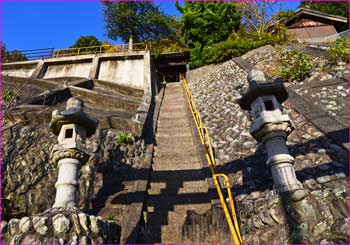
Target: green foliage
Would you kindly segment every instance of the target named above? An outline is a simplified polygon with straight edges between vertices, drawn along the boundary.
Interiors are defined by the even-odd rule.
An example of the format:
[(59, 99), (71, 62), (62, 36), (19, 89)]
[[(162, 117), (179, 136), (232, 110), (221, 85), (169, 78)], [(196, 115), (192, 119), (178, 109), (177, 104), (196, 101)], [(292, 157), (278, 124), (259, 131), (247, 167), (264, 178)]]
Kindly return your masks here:
[(103, 1), (103, 10), (105, 23), (105, 27), (108, 37), (114, 40), (121, 38), (124, 42), (128, 42), (129, 37), (133, 37), (134, 42), (141, 42), (166, 38), (172, 38), (175, 36), (179, 23), (175, 17), (165, 15), (161, 9), (152, 2), (143, 2), (139, 1), (131, 2), (119, 2)]
[(116, 134), (117, 138), (116, 143), (117, 145), (128, 144), (132, 143), (132, 139), (128, 134), (121, 132), (119, 132)]
[(331, 62), (335, 62), (340, 61), (349, 62), (349, 60), (350, 46), (349, 48), (350, 43), (349, 39), (344, 37), (345, 38), (338, 38), (327, 51), (327, 56), (328, 58)]
[[(177, 2), (176, 6), (183, 14), (181, 18), (182, 30), (187, 41), (190, 47), (190, 60), (193, 67), (199, 67), (208, 64), (222, 62), (243, 54), (252, 49), (268, 44), (282, 44), (288, 40), (287, 33), (285, 27), (277, 25), (272, 31), (268, 32), (267, 30), (271, 23), (281, 19), (287, 18), (292, 13), (289, 11), (273, 14), (270, 20), (265, 20), (265, 10), (271, 5), (265, 4), (249, 4), (221, 2), (222, 3), (212, 2), (186, 2), (182, 8)], [(248, 28), (243, 24), (241, 25), (242, 16), (247, 19), (245, 23), (254, 24), (252, 28)], [(255, 12), (248, 12), (252, 8)], [(258, 20), (253, 23), (253, 19)], [(261, 17), (264, 21), (260, 21)], [(247, 30), (251, 31), (248, 34)]]
[(164, 53), (179, 52), (186, 51), (188, 50), (185, 44), (179, 40), (177, 39), (160, 39), (158, 40), (146, 42), (147, 46), (150, 51), (152, 55), (158, 56), (160, 54)]
[(15, 92), (11, 89), (3, 89), (2, 92), (2, 97), (3, 101), (7, 102), (11, 101), (11, 99), (15, 96)]
[(203, 61), (202, 52), (202, 47), (201, 43), (197, 41), (197, 42), (194, 43), (194, 47), (191, 49), (190, 50), (190, 61), (192, 65), (194, 68), (197, 67), (203, 66), (206, 63)]
[(101, 45), (101, 42), (94, 36), (80, 36), (71, 47), (74, 48), (84, 47), (99, 46)]
[(232, 32), (239, 29), (241, 16), (238, 10), (237, 12), (237, 3), (199, 2), (185, 2), (183, 9), (177, 2), (176, 6), (181, 13), (182, 13), (181, 22), (184, 35), (187, 41), (191, 42), (194, 46), (196, 42), (200, 43), (203, 49), (206, 46), (226, 40)]
[(288, 40), (288, 35), (287, 37), (286, 30), (282, 29), (278, 32), (274, 33), (241, 33), (234, 33), (225, 41), (210, 45), (203, 48), (202, 52), (200, 52), (200, 47), (196, 47), (191, 50), (191, 60), (194, 67), (198, 67), (207, 64), (223, 62), (242, 55), (250, 50), (269, 44), (273, 45), (278, 44), (282, 44)]
[(313, 66), (309, 57), (301, 51), (294, 50), (290, 50), (279, 55), (280, 58), (279, 58), (277, 62), (278, 66), (276, 67), (274, 71), (276, 75), (281, 77), (287, 81), (292, 81), (294, 80), (301, 81), (307, 77), (308, 76), (309, 76)]
[(282, 11), (275, 14), (274, 17), (275, 20), (287, 20), (294, 15), (295, 11), (291, 10), (284, 10), (286, 11)]
[(17, 50), (9, 51), (7, 50), (5, 44), (1, 44), (1, 62), (3, 63), (10, 62), (27, 61), (26, 55), (25, 57), (21, 52)]
[(189, 44), (190, 48), (190, 60), (193, 67), (198, 67), (210, 63), (209, 61), (217, 59), (208, 56), (207, 52), (216, 54), (217, 48), (220, 53), (228, 53), (220, 48), (226, 48), (226, 43), (221, 44), (229, 37), (232, 32), (239, 29), (241, 18), (236, 3), (192, 2), (185, 2), (183, 9), (177, 2), (176, 6), (181, 13), (183, 14), (181, 18), (182, 30), (185, 38)]
[(114, 215), (108, 215), (107, 218), (108, 221), (113, 221), (114, 219)]
[[(96, 46), (100, 46), (103, 44), (94, 36), (81, 36), (75, 41), (74, 45), (70, 46), (70, 48), (82, 48), (84, 49), (80, 49), (80, 54), (87, 53), (96, 52), (94, 51), (99, 51), (99, 47), (94, 47)], [(72, 52), (76, 52), (75, 50)], [(91, 47), (93, 48), (88, 48)]]
[(330, 14), (335, 15), (343, 16), (344, 17), (348, 17), (349, 13), (349, 6), (347, 2), (334, 2), (336, 1), (331, 2), (327, 2), (309, 1), (304, 1), (306, 2), (302, 2), (299, 7), (304, 8), (306, 8), (319, 11)]

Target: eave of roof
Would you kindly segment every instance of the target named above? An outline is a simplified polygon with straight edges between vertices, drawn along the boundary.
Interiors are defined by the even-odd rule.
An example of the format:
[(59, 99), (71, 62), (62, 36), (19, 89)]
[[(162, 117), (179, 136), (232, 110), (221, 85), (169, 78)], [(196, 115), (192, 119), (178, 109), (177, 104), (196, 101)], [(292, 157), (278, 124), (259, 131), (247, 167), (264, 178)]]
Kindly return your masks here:
[(298, 8), (300, 9), (297, 9), (294, 15), (285, 22), (286, 24), (302, 14), (308, 14), (314, 16), (323, 18), (327, 19), (344, 23), (347, 23), (347, 18), (341, 16), (333, 15), (318, 11), (314, 10), (307, 9), (303, 8)]

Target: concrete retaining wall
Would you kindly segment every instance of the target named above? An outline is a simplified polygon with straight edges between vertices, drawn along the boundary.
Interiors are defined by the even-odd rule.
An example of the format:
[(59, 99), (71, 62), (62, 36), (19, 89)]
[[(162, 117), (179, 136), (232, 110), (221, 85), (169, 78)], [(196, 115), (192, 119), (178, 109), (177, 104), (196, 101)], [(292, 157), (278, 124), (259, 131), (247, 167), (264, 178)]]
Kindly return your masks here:
[(8, 63), (2, 64), (2, 75), (5, 76), (30, 77), (35, 79), (39, 78), (47, 79), (61, 77), (77, 77), (81, 78), (98, 79), (104, 81), (144, 90), (145, 92), (151, 91), (150, 63), (150, 56), (149, 51), (136, 51), (132, 52), (112, 53), (74, 56), (54, 58), (34, 61)]
[(44, 79), (62, 77), (84, 77), (88, 78), (91, 67), (91, 58), (90, 62), (72, 63), (67, 63), (59, 64), (61, 63), (55, 64), (51, 64), (49, 63), (44, 65), (44, 69), (46, 69), (46, 70), (43, 77)]
[(142, 59), (115, 60), (111, 60), (101, 61), (99, 70), (98, 79), (105, 81), (110, 81), (114, 83), (133, 87), (138, 88), (143, 88), (144, 84), (144, 60), (142, 56)]
[(31, 77), (38, 66), (38, 62), (36, 61), (33, 62), (31, 61), (27, 62), (18, 62), (10, 64), (2, 64), (2, 76), (8, 76), (23, 77), (28, 78), (26, 77)]

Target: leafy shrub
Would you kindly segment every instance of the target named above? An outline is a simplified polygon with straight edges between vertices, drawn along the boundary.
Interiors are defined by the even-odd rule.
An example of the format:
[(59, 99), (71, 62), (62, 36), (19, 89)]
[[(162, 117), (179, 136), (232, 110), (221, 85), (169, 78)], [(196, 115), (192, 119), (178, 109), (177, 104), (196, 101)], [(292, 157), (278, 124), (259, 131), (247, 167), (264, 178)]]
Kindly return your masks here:
[(2, 91), (3, 101), (8, 102), (14, 97), (15, 93), (12, 89), (3, 89)]
[(206, 46), (202, 48), (199, 43), (194, 45), (194, 48), (191, 49), (191, 61), (193, 66), (197, 67), (208, 64), (214, 63), (218, 63), (226, 61), (231, 59), (234, 57), (240, 56), (249, 51), (256, 48), (269, 44), (274, 45), (278, 44), (282, 44), (288, 41), (289, 37), (284, 29), (283, 29), (276, 33), (246, 33), (242, 32), (238, 33), (232, 33), (229, 38), (225, 41)]
[(290, 81), (295, 80), (300, 81), (304, 79), (308, 76), (309, 76), (313, 66), (309, 57), (301, 51), (294, 50), (290, 50), (281, 54), (279, 60), (278, 58), (277, 64), (278, 64), (274, 71), (276, 75), (281, 77), (287, 81)]
[(202, 45), (198, 41), (194, 43), (194, 47), (190, 50), (190, 60), (192, 67), (196, 68), (204, 65), (202, 57)]
[(344, 37), (345, 38), (338, 38), (327, 51), (327, 55), (328, 59), (332, 62), (342, 61), (347, 62), (349, 62), (349, 56), (350, 50), (349, 46), (350, 44), (349, 39)]
[(131, 137), (127, 134), (122, 132), (119, 132), (116, 134), (117, 138), (116, 143), (117, 145), (128, 144), (132, 143), (132, 141)]
[(146, 42), (147, 46), (151, 53), (153, 55), (156, 57), (163, 53), (180, 52), (186, 51), (188, 50), (185, 44), (181, 42), (183, 41), (181, 40), (172, 39), (168, 38), (170, 39), (161, 39), (152, 41), (148, 41)]

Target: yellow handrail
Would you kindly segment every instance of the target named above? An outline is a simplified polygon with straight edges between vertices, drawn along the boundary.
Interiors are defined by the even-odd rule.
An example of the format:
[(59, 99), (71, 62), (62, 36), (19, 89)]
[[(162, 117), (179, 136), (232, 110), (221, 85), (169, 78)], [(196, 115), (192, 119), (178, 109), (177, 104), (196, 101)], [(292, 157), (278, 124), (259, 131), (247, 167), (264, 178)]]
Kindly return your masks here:
[[(84, 54), (107, 53), (112, 52), (124, 52), (129, 50), (129, 45), (127, 44), (121, 44), (117, 45), (101, 45), (97, 46), (81, 47), (75, 48), (59, 49), (55, 52), (54, 57), (69, 56)], [(135, 43), (131, 46), (133, 51), (138, 51), (147, 50), (147, 45), (144, 43)], [(85, 49), (86, 50), (85, 52), (81, 51)]]
[[(219, 196), (220, 201), (224, 211), (225, 216), (235, 244), (241, 244), (243, 243), (239, 228), (237, 217), (234, 206), (234, 203), (231, 191), (231, 187), (228, 176), (224, 174), (220, 173), (216, 173), (214, 168), (216, 164), (210, 137), (209, 133), (207, 128), (203, 126), (201, 119), (200, 114), (197, 109), (193, 96), (190, 91), (186, 80), (182, 73), (180, 77), (182, 84), (183, 88), (184, 88), (190, 109), (195, 122), (196, 127), (203, 147), (205, 151), (205, 156), (207, 160), (213, 179), (215, 185)], [(219, 180), (220, 177), (225, 179), (225, 186), (227, 189), (228, 196), (230, 208), (228, 208), (226, 201), (222, 192)]]

